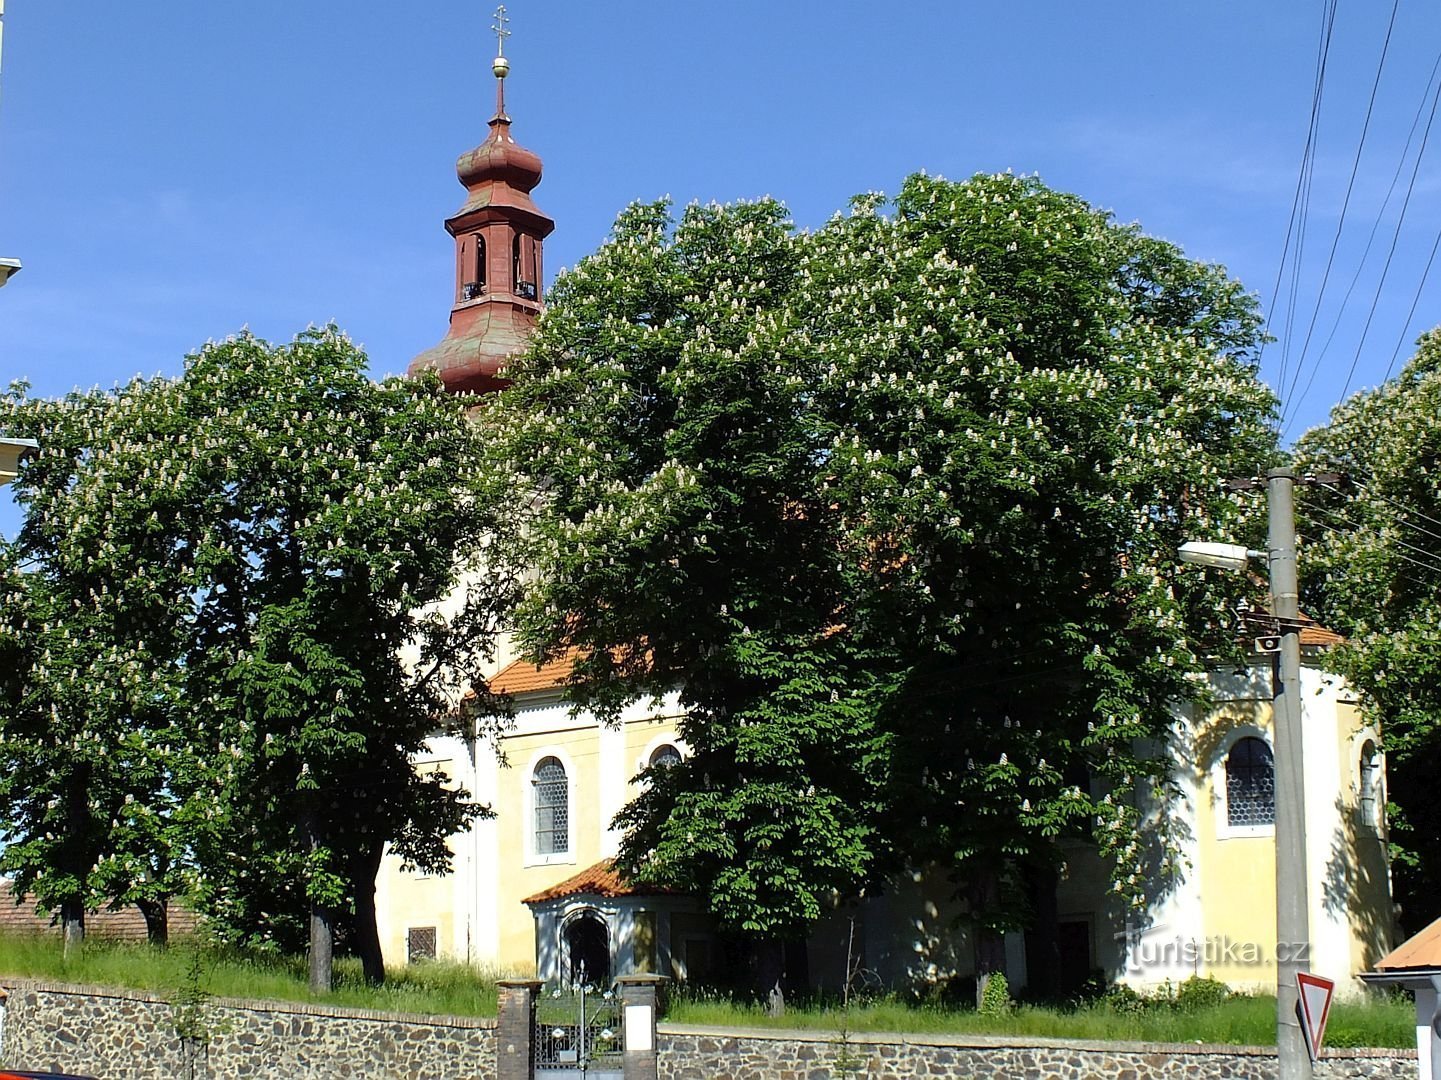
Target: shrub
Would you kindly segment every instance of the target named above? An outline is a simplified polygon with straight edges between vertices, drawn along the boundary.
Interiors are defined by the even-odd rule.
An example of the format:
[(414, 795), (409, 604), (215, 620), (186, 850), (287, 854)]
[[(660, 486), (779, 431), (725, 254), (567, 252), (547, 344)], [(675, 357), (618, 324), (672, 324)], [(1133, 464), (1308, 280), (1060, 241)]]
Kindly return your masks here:
[(1148, 1003), (1146, 997), (1129, 985), (1118, 983), (1108, 988), (1101, 1000), (1108, 1011), (1124, 1015), (1138, 1015), (1147, 1011)]
[(1014, 1004), (1010, 996), (1008, 983), (1004, 973), (997, 971), (988, 976), (983, 989), (978, 1009), (980, 1015), (990, 1017), (1001, 1017), (1012, 1013)]
[(1230, 988), (1223, 982), (1213, 979), (1197, 976), (1192, 976), (1181, 983), (1175, 994), (1174, 1003), (1177, 1008), (1184, 1011), (1213, 1007), (1226, 1001), (1231, 995)]

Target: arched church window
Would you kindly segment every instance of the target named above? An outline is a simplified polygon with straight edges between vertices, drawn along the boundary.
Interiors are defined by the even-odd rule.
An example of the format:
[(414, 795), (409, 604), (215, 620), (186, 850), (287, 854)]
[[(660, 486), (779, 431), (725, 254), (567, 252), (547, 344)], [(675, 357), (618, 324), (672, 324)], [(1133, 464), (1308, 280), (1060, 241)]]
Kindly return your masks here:
[(1362, 824), (1371, 828), (1379, 830), (1382, 822), (1382, 757), (1375, 743), (1368, 740), (1361, 749), (1360, 766), (1359, 816)]
[(535, 851), (538, 856), (563, 853), (569, 851), (568, 806), (568, 778), (563, 764), (556, 757), (546, 757), (536, 767), (532, 777), (533, 793)]
[(682, 759), (681, 753), (677, 747), (671, 744), (661, 744), (651, 754), (649, 760), (650, 767), (655, 768), (661, 767), (667, 768), (679, 763)]
[(1275, 820), (1275, 788), (1274, 761), (1271, 748), (1262, 738), (1246, 737), (1239, 740), (1232, 746), (1226, 761), (1227, 823), (1233, 827), (1262, 826), (1273, 825)]

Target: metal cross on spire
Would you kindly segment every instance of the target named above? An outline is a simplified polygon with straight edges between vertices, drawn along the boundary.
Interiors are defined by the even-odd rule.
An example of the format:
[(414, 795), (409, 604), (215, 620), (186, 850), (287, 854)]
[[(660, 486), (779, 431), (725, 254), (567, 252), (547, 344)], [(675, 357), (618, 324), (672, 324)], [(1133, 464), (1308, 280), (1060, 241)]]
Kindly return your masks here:
[(512, 34), (507, 27), (509, 20), (505, 5), (501, 3), (494, 12), (495, 21), (490, 29), (496, 34), (498, 42), (497, 56), (504, 56), (504, 40)]
[(497, 96), (496, 119), (505, 119), (504, 96), (504, 81), (509, 71), (509, 62), (503, 51), (505, 38), (511, 35), (507, 25), (509, 21), (505, 5), (501, 4), (495, 9), (492, 30), (497, 36), (497, 54), (493, 61), (492, 70), (497, 80)]

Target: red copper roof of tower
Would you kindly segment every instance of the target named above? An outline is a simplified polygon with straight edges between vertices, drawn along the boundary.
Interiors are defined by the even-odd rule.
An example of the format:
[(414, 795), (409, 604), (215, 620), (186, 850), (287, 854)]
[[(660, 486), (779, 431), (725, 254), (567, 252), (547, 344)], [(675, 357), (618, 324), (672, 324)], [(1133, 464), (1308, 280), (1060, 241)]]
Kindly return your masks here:
[[(445, 223), (448, 232), (457, 240), (457, 280), (448, 333), (440, 343), (414, 357), (407, 370), (411, 375), (434, 369), (451, 392), (486, 392), (504, 386), (503, 367), (511, 357), (523, 351), (541, 308), (541, 241), (555, 226), (534, 203), (529, 192), (540, 182), (543, 170), (540, 157), (516, 143), (510, 132), (511, 120), (505, 112), (503, 94), (505, 66), (497, 66), (497, 106), (486, 141), (457, 159), (457, 176), (467, 193), (463, 205)], [(464, 265), (476, 255), (466, 244), (480, 245), (484, 237), (488, 247), (479, 247), (485, 275), (476, 275)], [(509, 246), (514, 237), (517, 244), (517, 269), (512, 276)]]

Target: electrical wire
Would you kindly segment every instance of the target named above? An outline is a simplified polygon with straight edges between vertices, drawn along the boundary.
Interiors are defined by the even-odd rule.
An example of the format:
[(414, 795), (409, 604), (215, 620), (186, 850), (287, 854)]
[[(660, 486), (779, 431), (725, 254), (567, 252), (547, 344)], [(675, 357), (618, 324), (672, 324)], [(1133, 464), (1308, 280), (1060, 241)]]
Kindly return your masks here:
[(1316, 359), (1311, 379), (1303, 392), (1303, 398), (1309, 391), (1316, 372), (1327, 355), (1339, 329), (1343, 316), (1368, 261), (1373, 245), (1402, 174), (1423, 115), (1426, 111), (1426, 103), (1432, 92), (1432, 87), (1441, 71), (1441, 54), (1438, 54), (1423, 92), (1386, 194), (1373, 222), (1363, 252), (1346, 291), (1337, 310), (1326, 339)]
[[(1258, 364), (1264, 356), (1266, 340), (1270, 335), (1272, 320), (1280, 301), (1281, 287), (1298, 221), (1304, 221), (1302, 208), (1303, 194), (1307, 189), (1307, 181), (1314, 155), (1325, 69), (1328, 56), (1331, 31), (1335, 16), (1336, 2), (1332, 0), (1327, 9), (1323, 10), (1321, 37), (1318, 46), (1317, 73), (1313, 93), (1311, 114), (1308, 131), (1281, 256), (1272, 293), (1272, 306), (1268, 312), (1258, 357)], [(1283, 344), (1283, 353), (1277, 387), (1284, 385), (1288, 354), (1287, 346)], [(1297, 260), (1299, 260), (1299, 239)]]
[[(1305, 365), (1305, 359), (1310, 346), (1327, 289), (1357, 178), (1393, 33), (1400, 0), (1394, 0), (1374, 78), (1363, 123), (1336, 228), (1328, 254), (1320, 285), (1301, 348), (1288, 397), (1294, 388)], [(1311, 379), (1316, 375), (1313, 367)], [(1311, 386), (1308, 379), (1307, 390)]]
[[(1365, 532), (1367, 527), (1325, 508), (1315, 506), (1316, 511), (1334, 521), (1339, 522), (1354, 532)], [(1441, 562), (1416, 560), (1393, 550), (1386, 553), (1390, 556), (1441, 574)], [(1431, 559), (1435, 553), (1399, 540), (1393, 540), (1396, 545)], [(1332, 531), (1340, 531), (1333, 528)]]
[[(1428, 143), (1438, 104), (1441, 100), (1441, 82), (1432, 97), (1431, 107), (1396, 226), (1369, 311), (1339, 399), (1344, 400), (1348, 392), (1367, 339), (1392, 262), (1405, 218)], [(1292, 403), (1292, 407), (1299, 405), (1298, 401)]]
[[(1441, 521), (1428, 515), (1421, 511), (1390, 498), (1368, 486), (1362, 485), (1370, 497), (1376, 498), (1405, 514), (1412, 514), (1433, 525), (1441, 527)], [(1402, 518), (1401, 522), (1431, 538), (1441, 541), (1441, 534), (1434, 533)], [(1345, 497), (1346, 493), (1334, 485), (1325, 484), (1319, 485)]]

